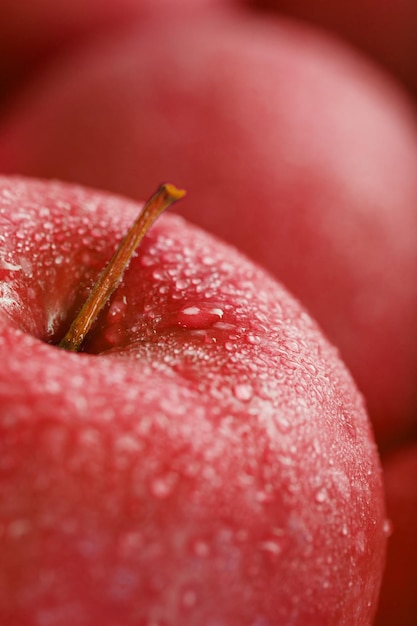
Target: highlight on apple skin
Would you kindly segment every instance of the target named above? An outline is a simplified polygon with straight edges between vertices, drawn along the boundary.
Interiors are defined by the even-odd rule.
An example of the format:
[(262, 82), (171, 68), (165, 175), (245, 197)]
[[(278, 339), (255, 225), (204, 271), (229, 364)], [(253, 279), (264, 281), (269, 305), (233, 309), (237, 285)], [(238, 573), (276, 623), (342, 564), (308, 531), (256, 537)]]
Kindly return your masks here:
[(307, 313), (277, 282), (235, 250), (174, 215), (162, 215), (145, 238), (108, 305), (102, 310), (79, 355), (56, 347), (138, 210), (138, 205), (120, 197), (60, 183), (2, 177), (0, 181), (0, 359), (0, 622), (22, 626), (123, 625), (205, 626), (346, 625), (369, 626), (375, 613), (387, 535), (380, 463), (362, 399), (344, 365)]

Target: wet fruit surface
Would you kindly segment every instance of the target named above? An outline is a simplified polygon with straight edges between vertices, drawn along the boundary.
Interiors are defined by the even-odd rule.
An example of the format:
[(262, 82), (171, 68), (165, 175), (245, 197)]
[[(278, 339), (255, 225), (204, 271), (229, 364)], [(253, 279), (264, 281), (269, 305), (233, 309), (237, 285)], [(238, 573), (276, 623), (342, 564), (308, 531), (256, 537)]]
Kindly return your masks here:
[(362, 400), (341, 361), (307, 314), (279, 285), (241, 255), (173, 215), (162, 216), (132, 260), (120, 286), (99, 317), (80, 355), (50, 345), (59, 340), (138, 209), (125, 200), (69, 186), (4, 179), (0, 181), (0, 235), (3, 243), (0, 276), (0, 345), (2, 364), (0, 379), (0, 550), (0, 621), (26, 626), (114, 624), (157, 626), (273, 626), (277, 624), (369, 624), (375, 610), (387, 532), (378, 458)]

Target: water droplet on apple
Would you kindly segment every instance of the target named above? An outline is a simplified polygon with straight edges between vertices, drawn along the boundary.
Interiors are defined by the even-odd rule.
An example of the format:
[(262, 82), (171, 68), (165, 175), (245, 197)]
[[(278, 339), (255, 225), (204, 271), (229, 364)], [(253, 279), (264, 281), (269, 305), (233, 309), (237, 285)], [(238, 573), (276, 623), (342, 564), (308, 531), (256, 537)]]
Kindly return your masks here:
[(221, 308), (205, 304), (203, 305), (191, 305), (185, 306), (177, 313), (177, 324), (182, 327), (191, 330), (201, 329), (202, 330), (211, 328), (215, 323), (222, 319), (224, 313)]
[(297, 353), (300, 351), (300, 347), (299, 343), (295, 340), (287, 340), (286, 342), (286, 346), (289, 351)]
[(208, 543), (203, 540), (198, 539), (194, 542), (192, 546), (192, 550), (195, 556), (202, 558), (209, 556), (210, 552), (210, 547)]
[(249, 334), (246, 336), (246, 340), (248, 344), (254, 345), (259, 344), (261, 340), (259, 336), (253, 334)]
[(124, 317), (127, 305), (127, 301), (125, 297), (121, 300), (118, 300), (112, 303), (109, 309), (107, 316), (108, 320), (112, 323), (114, 323), (122, 321)]
[(306, 361), (303, 362), (305, 368), (311, 375), (316, 376), (317, 374), (317, 368), (313, 363)]
[(189, 279), (185, 279), (178, 279), (175, 284), (176, 288), (181, 291), (186, 289), (189, 287), (190, 283)]
[(247, 383), (236, 384), (233, 390), (235, 396), (239, 401), (247, 402), (251, 400), (254, 394), (253, 388), (251, 384)]
[(23, 268), (21, 266), (11, 262), (9, 262), (5, 259), (4, 258), (0, 259), (0, 268), (5, 270), (14, 272), (15, 271), (19, 271)]
[(167, 277), (165, 270), (163, 270), (159, 268), (156, 268), (152, 273), (152, 278), (153, 276), (154, 280), (159, 281), (166, 279)]
[(139, 261), (141, 266), (146, 268), (150, 267), (155, 264), (155, 260), (152, 256), (146, 255), (144, 255), (140, 257), (140, 261)]
[(158, 290), (161, 295), (168, 294), (170, 289), (168, 284), (163, 284), (165, 285), (161, 285)]
[(184, 608), (189, 609), (193, 608), (196, 604), (197, 600), (197, 595), (194, 589), (190, 588), (188, 588), (183, 591), (181, 598), (181, 603)]
[(325, 502), (327, 500), (328, 496), (327, 490), (325, 488), (321, 488), (316, 492), (315, 499), (317, 503), (321, 504)]
[(150, 486), (150, 490), (153, 496), (159, 499), (164, 499), (170, 496), (174, 489), (177, 481), (177, 474), (172, 472), (167, 474), (156, 477), (152, 480)]
[(123, 333), (121, 328), (117, 324), (113, 324), (107, 328), (104, 334), (104, 337), (109, 346), (115, 346), (121, 343), (123, 337)]
[(91, 237), (95, 238), (96, 239), (101, 239), (103, 238), (103, 234), (102, 230), (98, 227), (96, 226), (97, 227), (92, 228), (90, 232)]
[(286, 433), (290, 431), (291, 427), (291, 425), (289, 421), (282, 414), (278, 413), (275, 417), (275, 422), (277, 426), (281, 432)]
[(94, 256), (89, 251), (83, 250), (80, 256), (80, 262), (86, 267), (91, 268), (89, 267), (94, 267), (96, 264), (96, 260)]
[(282, 550), (282, 549), (278, 542), (274, 540), (264, 540), (260, 545), (260, 549), (270, 557), (270, 558), (275, 559), (278, 557)]
[(256, 499), (258, 503), (265, 504), (272, 503), (274, 500), (274, 495), (271, 491), (267, 490), (261, 490), (256, 493)]

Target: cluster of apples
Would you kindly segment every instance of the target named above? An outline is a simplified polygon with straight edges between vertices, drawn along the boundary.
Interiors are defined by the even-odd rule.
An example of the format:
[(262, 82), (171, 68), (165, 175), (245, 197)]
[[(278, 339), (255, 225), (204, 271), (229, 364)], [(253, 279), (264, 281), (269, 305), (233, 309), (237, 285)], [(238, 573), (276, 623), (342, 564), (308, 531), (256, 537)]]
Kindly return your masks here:
[[(417, 116), (413, 93), (417, 88), (417, 9), (413, 0), (383, 8), (370, 2), (203, 0), (19, 0), (3, 0), (0, 11), (0, 626), (415, 626), (417, 622), (417, 196)], [(108, 280), (102, 272), (121, 239), (128, 247), (131, 222), (141, 232), (100, 307), (90, 316), (83, 303)], [(180, 199), (181, 193), (170, 185), (161, 187), (137, 219), (142, 202), (165, 180), (186, 188), (187, 196), (147, 231), (154, 209)], [(67, 332), (69, 326), (81, 337), (75, 348)], [(89, 330), (77, 327), (80, 309)]]

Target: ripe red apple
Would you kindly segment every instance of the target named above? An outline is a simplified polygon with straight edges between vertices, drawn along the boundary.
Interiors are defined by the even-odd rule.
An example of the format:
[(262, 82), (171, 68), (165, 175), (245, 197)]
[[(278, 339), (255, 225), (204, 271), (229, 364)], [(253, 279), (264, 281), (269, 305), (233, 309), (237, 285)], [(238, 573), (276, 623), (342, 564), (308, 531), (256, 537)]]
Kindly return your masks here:
[(312, 2), (308, 0), (249, 0), (251, 4), (275, 9), (288, 15), (309, 21), (336, 33), (375, 58), (399, 78), (417, 94), (417, 3), (413, 0), (402, 0), (398, 2), (376, 2), (372, 0), (341, 0), (336, 3), (331, 0), (316, 0)]
[(417, 463), (417, 440), (389, 454), (383, 461), (384, 478), (388, 515), (391, 520), (393, 531), (388, 543), (386, 571), (383, 582), (376, 622), (376, 626), (414, 626), (417, 622), (417, 596), (416, 592), (417, 570)]
[(16, 626), (114, 626), (165, 626), (370, 625), (375, 609), (384, 556), (386, 528), (379, 462), (363, 402), (343, 364), (300, 305), (269, 276), (236, 251), (173, 215), (163, 216), (146, 237), (108, 305), (101, 312), (80, 354), (56, 346), (139, 208), (127, 200), (73, 186), (14, 178), (0, 179), (1, 282), (0, 287), (0, 555), (0, 623)]
[(0, 127), (0, 171), (66, 178), (142, 198), (162, 178), (175, 180), (191, 192), (179, 211), (196, 222), (232, 242), (273, 272), (310, 310), (342, 354), (366, 398), (379, 444), (386, 446), (416, 430), (417, 328), (417, 128), (414, 113), (401, 94), (362, 60), (316, 32), (285, 21), (263, 20), (237, 13), (198, 20), (180, 21), (138, 28), (108, 42), (86, 48), (54, 66), (20, 96)]
[(92, 38), (103, 32), (119, 28), (122, 24), (136, 19), (169, 17), (173, 13), (189, 12), (227, 1), (227, 0), (74, 0), (67, 2), (48, 0), (2, 0), (0, 4), (0, 82), (6, 78), (13, 78), (15, 73), (20, 73), (40, 60), (56, 53), (57, 49), (68, 47), (78, 40)]

